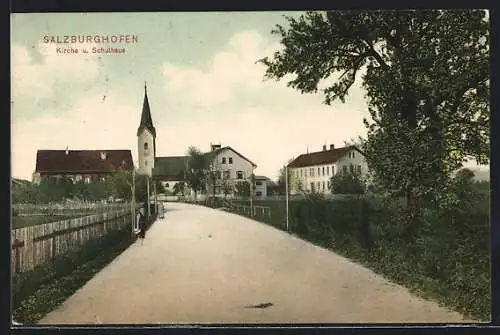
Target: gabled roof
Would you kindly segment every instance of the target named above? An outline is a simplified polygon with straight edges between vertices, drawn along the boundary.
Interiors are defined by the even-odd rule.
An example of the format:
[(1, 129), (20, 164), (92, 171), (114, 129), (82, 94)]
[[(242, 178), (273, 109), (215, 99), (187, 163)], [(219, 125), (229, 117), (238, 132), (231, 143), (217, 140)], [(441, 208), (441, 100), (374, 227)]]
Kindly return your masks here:
[(362, 154), (364, 154), (355, 146), (349, 146), (345, 147), (335, 149), (303, 154), (302, 154), (288, 164), (288, 167), (294, 168), (303, 167), (313, 166), (326, 164), (330, 164), (334, 163), (342, 157), (348, 152), (352, 150), (356, 150)]
[[(187, 166), (189, 160), (189, 156), (168, 156), (164, 157), (155, 157), (155, 166), (152, 173), (154, 177), (167, 181), (180, 181), (185, 179), (185, 170)], [(257, 166), (248, 159), (230, 147), (228, 146), (226, 147), (217, 149), (209, 152), (203, 153), (203, 155), (207, 160), (211, 159), (215, 156), (222, 151), (227, 149), (232, 151), (241, 157), (246, 160), (255, 167)]]
[(166, 181), (180, 181), (185, 179), (184, 173), (189, 157), (187, 156), (171, 156), (167, 157), (155, 157), (155, 166), (152, 173), (154, 177), (158, 177)]
[(131, 150), (38, 150), (37, 155), (35, 172), (58, 173), (104, 173), (124, 169), (130, 171), (134, 169)]
[(226, 147), (219, 148), (213, 151), (208, 152), (203, 155), (205, 155), (210, 159), (212, 158), (224, 150), (231, 150), (243, 159), (249, 162), (254, 168), (258, 166), (257, 165), (247, 158), (235, 150), (231, 147), (230, 146), (226, 146)]
[(258, 180), (268, 180), (268, 181), (271, 179), (265, 176), (255, 176), (255, 179)]
[(153, 125), (150, 108), (147, 95), (147, 90), (145, 85), (145, 92), (142, 111), (140, 124), (138, 128), (137, 135), (138, 137), (143, 129), (148, 129), (155, 138), (156, 136), (156, 131), (154, 126)]

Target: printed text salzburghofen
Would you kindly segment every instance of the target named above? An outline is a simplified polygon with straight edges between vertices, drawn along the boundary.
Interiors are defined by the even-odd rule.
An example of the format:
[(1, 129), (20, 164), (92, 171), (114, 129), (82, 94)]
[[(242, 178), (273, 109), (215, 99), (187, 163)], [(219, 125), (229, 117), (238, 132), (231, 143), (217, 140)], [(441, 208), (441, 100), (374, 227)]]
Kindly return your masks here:
[(66, 43), (71, 44), (82, 43), (97, 43), (95, 44), (104, 43), (138, 43), (138, 35), (65, 35), (61, 36), (57, 35), (45, 35), (42, 39), (44, 43), (51, 43), (62, 44)]

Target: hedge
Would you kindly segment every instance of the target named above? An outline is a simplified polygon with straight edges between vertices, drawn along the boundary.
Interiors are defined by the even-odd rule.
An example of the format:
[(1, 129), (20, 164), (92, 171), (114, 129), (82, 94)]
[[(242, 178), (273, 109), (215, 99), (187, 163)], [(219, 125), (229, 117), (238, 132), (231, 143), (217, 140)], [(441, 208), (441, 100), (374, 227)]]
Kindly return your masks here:
[[(473, 207), (466, 210), (445, 211), (427, 208), (423, 209), (418, 226), (414, 227), (408, 224), (407, 215), (404, 208), (394, 202), (382, 203), (359, 199), (333, 201), (315, 198), (306, 200), (294, 201), (289, 202), (289, 232), (359, 262), (391, 280), (408, 287), (421, 295), (435, 299), (453, 309), (468, 316), (485, 321), (490, 319), (490, 268), (489, 213), (483, 210), (484, 206)], [(280, 229), (285, 229), (285, 203), (281, 201), (254, 201), (255, 205), (267, 206), (271, 208), (271, 218), (265, 218), (258, 215), (252, 218), (272, 225)], [(248, 205), (248, 201), (240, 201), (236, 202)]]

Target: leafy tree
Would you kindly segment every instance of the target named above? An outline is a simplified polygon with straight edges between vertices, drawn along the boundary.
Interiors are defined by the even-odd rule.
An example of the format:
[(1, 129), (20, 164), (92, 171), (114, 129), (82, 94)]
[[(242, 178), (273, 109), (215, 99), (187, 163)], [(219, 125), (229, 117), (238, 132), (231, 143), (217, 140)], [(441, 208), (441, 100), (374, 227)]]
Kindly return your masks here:
[(329, 12), (308, 12), (298, 18), (288, 17), (289, 28), (278, 26), (273, 32), (281, 37), (282, 50), (275, 53), (272, 58), (266, 57), (259, 61), (267, 66), (266, 77), (279, 80), (290, 74), (294, 75), (287, 85), (306, 93), (315, 93), (324, 82), (331, 83), (322, 90), (328, 105), (337, 100), (344, 101), (356, 79), (361, 78), (372, 121), (364, 119), (369, 134), (364, 147), (369, 167), (380, 182), (389, 190), (403, 190), (412, 209), (418, 211), (418, 199), (425, 194), (439, 195), (439, 190), (449, 185), (451, 172), (459, 168), (467, 158), (473, 157), (479, 162), (487, 162), (489, 158), (489, 45), (488, 21), (485, 10), (366, 11), (351, 10)]
[[(144, 175), (136, 174), (135, 187), (135, 191), (136, 201), (139, 202), (147, 202), (148, 193), (147, 192), (148, 175)], [(150, 189), (150, 194), (152, 194), (152, 189)]]
[(249, 197), (250, 195), (250, 184), (246, 182), (237, 182), (235, 185), (236, 191), (236, 195), (238, 196), (245, 197)]
[(184, 194), (185, 187), (185, 183), (182, 181), (177, 183), (176, 183), (173, 188), (173, 194), (175, 195), (180, 194)]
[[(281, 168), (280, 169), (278, 173), (278, 185), (277, 190), (280, 195), (285, 195), (286, 191), (286, 185), (285, 181), (287, 173), (286, 172), (286, 166), (292, 162), (293, 160), (292, 158), (287, 161), (286, 165)], [(291, 184), (291, 175), (289, 170), (288, 172), (288, 184), (289, 188)]]
[(37, 185), (33, 183), (28, 181), (16, 182), (12, 181), (12, 203), (38, 203), (40, 195), (39, 194), (39, 190)]
[(331, 178), (328, 186), (332, 194), (354, 194), (359, 195), (365, 193), (365, 184), (359, 173), (354, 172), (350, 170), (346, 173), (340, 172), (333, 176)]
[(465, 209), (469, 208), (473, 206), (479, 195), (477, 191), (474, 187), (474, 172), (466, 168), (464, 168), (457, 171), (452, 181), (450, 189), (450, 193), (448, 199), (452, 201), (450, 204), (457, 208)]
[(205, 157), (201, 151), (195, 147), (190, 147), (188, 150), (188, 160), (186, 172), (186, 179), (187, 183), (194, 192), (195, 201), (197, 201), (197, 193), (204, 189), (206, 178), (206, 161)]
[[(106, 181), (110, 190), (110, 194), (115, 198), (130, 200), (132, 199), (133, 174), (129, 171), (124, 170), (120, 170), (113, 173), (108, 177)], [(136, 186), (136, 195), (137, 193), (137, 183)], [(136, 174), (136, 180), (138, 178)]]
[(40, 196), (40, 200), (42, 203), (55, 202), (61, 201), (63, 197), (63, 192), (60, 186), (54, 178), (42, 179), (39, 185)]
[(216, 190), (219, 179), (220, 179), (221, 171), (218, 167), (215, 160), (215, 155), (208, 154), (204, 155), (205, 160), (206, 174), (206, 179), (209, 185), (208, 185), (211, 190), (211, 191), (213, 198), (215, 198)]
[(233, 188), (232, 184), (229, 181), (225, 180), (227, 181), (223, 181), (222, 186), (222, 190), (225, 198), (230, 194), (233, 192)]

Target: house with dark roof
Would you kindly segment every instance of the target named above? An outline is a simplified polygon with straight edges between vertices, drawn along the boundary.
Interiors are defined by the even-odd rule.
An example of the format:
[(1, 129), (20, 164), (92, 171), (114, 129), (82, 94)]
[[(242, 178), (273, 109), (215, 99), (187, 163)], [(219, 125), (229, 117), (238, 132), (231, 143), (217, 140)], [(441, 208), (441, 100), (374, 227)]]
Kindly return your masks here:
[[(160, 157), (156, 155), (156, 132), (151, 115), (151, 110), (147, 93), (147, 88), (145, 87), (143, 106), (140, 122), (137, 132), (138, 142), (138, 173), (148, 175), (153, 179), (162, 183), (167, 190), (173, 191), (175, 184), (186, 181), (186, 177), (185, 172), (187, 167), (189, 156), (168, 156)], [(207, 186), (206, 191), (218, 194), (223, 194), (229, 189), (232, 194), (237, 183), (247, 181), (257, 165), (238, 151), (229, 146), (222, 147), (219, 143), (219, 145), (211, 145), (210, 151), (204, 153), (206, 160), (210, 162), (210, 168), (216, 177), (215, 185)]]
[(339, 148), (335, 148), (332, 144), (328, 150), (325, 144), (321, 151), (301, 154), (287, 165), (290, 181), (290, 194), (299, 194), (305, 192), (309, 192), (330, 193), (329, 184), (331, 177), (338, 173), (354, 172), (359, 173), (362, 177), (366, 176), (368, 170), (366, 160), (362, 151), (355, 146), (348, 146)]
[(38, 183), (42, 180), (49, 178), (56, 178), (67, 177), (71, 179), (75, 182), (82, 180), (89, 182), (103, 181), (107, 175), (118, 170), (132, 171), (134, 167), (131, 150), (71, 150), (67, 149), (65, 150), (37, 150), (36, 167), (33, 176), (33, 182)]

